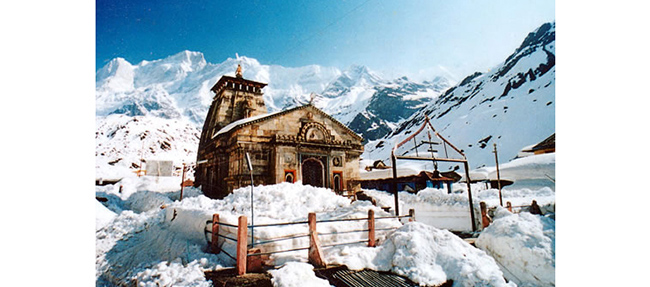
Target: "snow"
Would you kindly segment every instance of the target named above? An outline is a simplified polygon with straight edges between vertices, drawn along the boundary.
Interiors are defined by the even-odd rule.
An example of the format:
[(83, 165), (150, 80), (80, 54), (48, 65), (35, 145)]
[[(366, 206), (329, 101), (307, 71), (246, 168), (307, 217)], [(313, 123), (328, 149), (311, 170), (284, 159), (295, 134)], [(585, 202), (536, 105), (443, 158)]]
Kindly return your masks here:
[[(416, 194), (403, 191), (398, 194), (401, 213), (410, 209), (415, 209), (417, 220), (435, 227), (455, 231), (472, 232), (471, 218), (469, 212), (469, 197), (466, 191), (466, 187), (461, 183), (455, 183), (453, 192), (448, 194), (446, 189), (425, 188)], [(531, 205), (532, 200), (536, 200), (543, 212), (555, 213), (555, 192), (549, 187), (541, 187), (536, 189), (502, 189), (502, 197), (504, 204), (509, 201), (515, 206)], [(477, 222), (480, 218), (480, 212), (479, 205), (481, 201), (486, 202), (488, 208), (498, 206), (499, 202), (498, 189), (480, 189), (478, 185), (472, 185), (474, 211)], [(364, 190), (364, 193), (376, 200), (378, 206), (394, 207), (394, 195), (387, 192), (374, 190)]]
[(114, 212), (110, 210), (98, 201), (96, 201), (96, 214), (95, 212), (96, 218), (96, 230), (98, 230), (102, 228), (108, 224), (109, 222), (113, 220), (117, 214)]
[(555, 221), (546, 217), (525, 212), (517, 214), (512, 214), (508, 210), (501, 208), (495, 214), (494, 222), (482, 232), (476, 241), (476, 246), (485, 251), (491, 256), (497, 260), (506, 277), (521, 286), (555, 286)]
[(96, 179), (118, 179), (130, 176), (134, 170), (134, 166), (140, 167), (142, 163), (141, 159), (145, 159), (145, 164), (141, 167), (146, 168), (146, 160), (172, 160), (175, 166), (180, 167), (184, 163), (194, 162), (196, 158), (196, 153), (201, 132), (189, 121), (185, 119), (169, 119), (152, 116), (139, 116), (133, 117), (120, 114), (113, 114), (108, 116), (96, 118), (95, 152), (96, 168)]
[[(550, 153), (517, 159), (500, 165), (501, 177), (516, 180), (513, 185), (503, 187), (501, 193), (503, 203), (510, 202), (514, 206), (530, 205), (532, 200), (536, 200), (544, 213), (555, 213), (555, 183), (545, 176), (555, 174), (555, 153)], [(415, 208), (418, 221), (440, 228), (456, 231), (472, 231), (471, 221), (469, 213), (469, 198), (466, 184), (462, 181), (452, 184), (452, 194), (445, 189), (426, 188), (415, 194), (403, 191), (398, 194), (401, 211)], [(484, 183), (472, 183), (471, 187), (476, 219), (480, 216), (479, 203), (484, 200), (489, 208), (500, 205), (498, 189), (487, 189)], [(364, 190), (365, 194), (372, 197), (377, 202), (377, 206), (394, 207), (394, 195), (383, 191), (371, 190)], [(470, 178), (496, 179), (496, 167), (492, 166), (470, 171)], [(361, 171), (362, 176), (371, 172)]]
[[(507, 179), (515, 181), (526, 179), (548, 179), (549, 177), (554, 178), (555, 174), (555, 153), (547, 153), (549, 154), (532, 155), (515, 159), (509, 162), (500, 164), (499, 169), (500, 177), (503, 179)], [(470, 177), (472, 180), (479, 179), (488, 179), (497, 180), (496, 166), (491, 166), (489, 167), (483, 167), (470, 172)]]
[(210, 282), (205, 280), (204, 272), (202, 267), (208, 262), (205, 259), (195, 260), (185, 266), (179, 258), (171, 262), (163, 261), (153, 267), (139, 273), (135, 276), (138, 283), (137, 286), (148, 287), (173, 286), (213, 287)]
[[(392, 171), (393, 173), (392, 167), (387, 169), (374, 169), (370, 171), (362, 170), (360, 172), (360, 177), (362, 180), (377, 179), (383, 179), (392, 178), (393, 176)], [(397, 176), (400, 177), (406, 176), (417, 175), (419, 171), (409, 168), (397, 168)]]
[(270, 270), (269, 273), (274, 277), (271, 279), (274, 286), (293, 287), (301, 287), (305, 286), (316, 287), (327, 287), (331, 286), (327, 280), (316, 277), (313, 268), (310, 264), (298, 262), (288, 262), (280, 268), (276, 270)]
[(505, 282), (501, 272), (493, 259), (484, 252), (473, 247), (449, 231), (443, 230), (418, 222), (410, 222), (401, 227), (391, 234), (384, 243), (376, 248), (360, 247), (347, 247), (334, 254), (328, 254), (327, 261), (333, 263), (344, 264), (353, 269), (361, 269), (366, 268), (383, 271), (391, 271), (397, 274), (405, 276), (421, 285), (439, 285), (448, 280), (454, 280), (454, 286), (517, 286)]
[[(400, 210), (416, 207), (416, 222), (401, 222), (395, 219), (376, 220), (376, 228), (393, 230), (377, 232), (377, 248), (367, 247), (362, 243), (322, 248), (324, 260), (330, 264), (343, 264), (354, 270), (369, 269), (394, 272), (421, 284), (439, 284), (452, 279), (455, 286), (515, 286), (513, 281), (530, 287), (529, 273), (543, 281), (554, 277), (554, 265), (535, 256), (540, 248), (545, 252), (554, 254), (554, 231), (550, 235), (546, 227), (553, 219), (525, 214), (505, 214), (499, 211), (493, 223), (484, 233), (479, 250), (445, 229), (467, 229), (469, 213), (467, 195), (459, 183), (452, 194), (447, 194), (446, 190), (426, 189), (416, 194), (400, 192)], [(204, 230), (213, 213), (219, 213), (221, 222), (236, 224), (239, 215), (250, 216), (250, 187), (239, 188), (222, 200), (215, 200), (204, 197), (199, 189), (189, 187), (185, 189), (183, 200), (179, 201), (179, 177), (137, 177), (131, 174), (116, 184), (96, 187), (96, 196), (108, 199), (97, 207), (96, 258), (96, 286), (109, 286), (137, 281), (140, 286), (210, 286), (202, 275), (202, 271), (223, 269), (234, 265), (234, 261), (222, 253), (218, 255), (208, 253)], [(392, 215), (379, 207), (393, 205), (393, 195), (379, 191), (365, 191), (379, 202), (375, 207), (368, 201), (353, 202), (326, 189), (304, 186), (299, 182), (254, 187), (255, 224), (306, 221), (308, 213), (315, 212), (318, 220), (364, 218), (372, 208), (378, 218)], [(307, 263), (307, 250), (272, 254), (269, 261), (277, 267), (271, 272), (275, 286), (320, 286), (329, 286), (326, 282), (313, 274), (313, 267)], [(254, 230), (256, 245), (264, 252), (306, 247), (310, 243), (306, 237), (261, 244), (265, 240), (282, 236), (307, 234), (306, 223), (285, 226), (259, 227)], [(345, 233), (345, 231), (367, 229), (367, 222), (363, 220), (340, 223), (317, 223), (321, 245), (362, 241), (368, 239), (364, 233)], [(529, 204), (534, 197), (541, 206), (554, 206), (555, 191), (548, 187), (533, 190), (525, 189), (503, 190), (504, 199), (516, 204)], [(480, 201), (486, 201), (490, 207), (498, 205), (498, 191), (475, 189), (475, 208)], [(459, 215), (466, 220), (458, 224), (448, 218), (441, 222), (453, 222), (451, 227), (437, 225), (432, 213), (450, 217)], [(234, 245), (228, 241), (219, 241), (224, 251), (234, 254)], [(220, 232), (229, 237), (235, 237), (235, 229), (221, 225)], [(516, 268), (509, 265), (523, 260), (530, 263)], [(512, 165), (526, 168), (525, 164)]]
[[(95, 187), (96, 203), (95, 279), (97, 286), (129, 285), (135, 283), (139, 286), (210, 286), (202, 272), (232, 267), (234, 263), (225, 253), (212, 254), (207, 251), (206, 222), (217, 212), (222, 222), (234, 224), (240, 215), (251, 216), (251, 187), (238, 189), (224, 199), (216, 200), (205, 197), (199, 188), (187, 187), (180, 201), (180, 177), (137, 177), (132, 171), (145, 159), (173, 160), (176, 165), (194, 161), (202, 123), (213, 96), (208, 88), (223, 74), (232, 75), (238, 63), (243, 65), (245, 78), (268, 83), (264, 97), (270, 113), (308, 101), (310, 92), (322, 92), (323, 96), (315, 99), (313, 104), (345, 123), (365, 111), (377, 88), (399, 84), (383, 80), (364, 67), (352, 67), (346, 71), (316, 66), (289, 68), (262, 65), (255, 59), (240, 57), (217, 64), (207, 63), (201, 53), (185, 51), (167, 58), (132, 65), (123, 59), (116, 59), (96, 73), (96, 178), (119, 180), (116, 184)], [(534, 198), (549, 218), (525, 213), (511, 214), (499, 208), (499, 190), (485, 188), (483, 183), (472, 184), (474, 212), (477, 216), (479, 203), (484, 200), (490, 208), (498, 207), (493, 223), (480, 234), (476, 249), (449, 231), (471, 231), (468, 194), (464, 184), (455, 184), (450, 195), (444, 190), (426, 189), (414, 194), (399, 192), (399, 206), (402, 213), (411, 208), (416, 210), (416, 222), (393, 219), (376, 220), (376, 228), (389, 230), (377, 232), (378, 247), (366, 247), (364, 243), (322, 248), (324, 259), (331, 264), (344, 264), (353, 269), (369, 269), (389, 271), (403, 275), (423, 285), (435, 285), (452, 279), (455, 286), (553, 286), (555, 273), (554, 213), (555, 209), (555, 155), (531, 155), (513, 160), (522, 146), (533, 145), (555, 132), (555, 68), (509, 91), (507, 97), (487, 99), (503, 93), (505, 84), (548, 60), (540, 49), (520, 59), (502, 78), (495, 78), (502, 65), (459, 86), (448, 97), (438, 96), (436, 90), (412, 92), (405, 99), (436, 98), (412, 117), (399, 123), (385, 123), (404, 130), (389, 138), (373, 141), (366, 145), (366, 159), (386, 159), (391, 147), (419, 127), (416, 120), (426, 113), (439, 133), (464, 151), (472, 165), (471, 178), (495, 178), (491, 143), (498, 142), (501, 178), (515, 180), (515, 184), (502, 188), (503, 200), (516, 205), (528, 205)], [(373, 190), (364, 191), (375, 199), (377, 206), (368, 201), (353, 202), (326, 189), (304, 186), (299, 182), (254, 187), (254, 224), (306, 221), (308, 212), (316, 212), (318, 220), (364, 218), (372, 209), (378, 218), (393, 215), (380, 207), (394, 207), (393, 195)], [(274, 286), (330, 286), (324, 280), (317, 278), (307, 260), (307, 250), (272, 254), (269, 261), (278, 268), (272, 271)], [(260, 244), (267, 239), (308, 233), (306, 224), (255, 228), (253, 241), (264, 252), (307, 247), (309, 243), (306, 237)], [(367, 229), (367, 221), (317, 224), (321, 245), (367, 240), (366, 234), (345, 231)], [(224, 251), (234, 254), (234, 243), (222, 240), (218, 243)], [(399, 168), (421, 169), (417, 164), (399, 161)], [(234, 228), (220, 226), (220, 232), (234, 238)], [(543, 47), (554, 54), (554, 42)], [(486, 148), (478, 144), (490, 135)]]
[[(522, 147), (537, 144), (555, 132), (555, 62), (545, 74), (538, 73), (533, 77), (524, 75), (538, 71), (540, 66), (550, 66), (547, 52), (555, 54), (555, 40), (535, 49), (526, 49), (530, 54), (525, 55), (516, 62), (510, 61), (501, 63), (485, 73), (473, 78), (467, 78), (458, 85), (449, 89), (403, 122), (390, 134), (380, 140), (385, 143), (382, 147), (377, 147), (377, 143), (366, 144), (363, 156), (388, 161), (394, 140), (401, 141), (409, 136), (420, 127), (426, 115), (431, 119), (431, 123), (437, 131), (465, 154), (471, 168), (478, 168), (494, 164), (494, 155), (491, 148), (493, 143), (497, 143), (500, 161), (505, 162), (516, 157)], [(512, 87), (515, 82), (520, 85), (505, 92), (508, 86)], [(551, 34), (556, 29), (552, 23)], [(480, 142), (489, 137), (488, 142)], [(501, 71), (504, 75), (498, 76)]]
[(228, 132), (234, 128), (240, 125), (257, 120), (262, 119), (273, 116), (277, 114), (282, 112), (283, 111), (272, 112), (274, 113), (263, 114), (247, 118), (244, 118), (233, 122), (225, 126), (212, 136), (212, 138), (214, 138), (220, 135)]

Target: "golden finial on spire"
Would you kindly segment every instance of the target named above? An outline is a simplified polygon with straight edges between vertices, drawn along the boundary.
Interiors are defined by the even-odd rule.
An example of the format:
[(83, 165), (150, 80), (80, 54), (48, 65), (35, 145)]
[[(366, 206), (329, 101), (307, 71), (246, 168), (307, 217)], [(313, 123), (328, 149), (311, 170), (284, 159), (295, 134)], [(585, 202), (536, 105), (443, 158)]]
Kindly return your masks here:
[(238, 66), (236, 72), (236, 77), (239, 78), (243, 78), (241, 64), (238, 64)]

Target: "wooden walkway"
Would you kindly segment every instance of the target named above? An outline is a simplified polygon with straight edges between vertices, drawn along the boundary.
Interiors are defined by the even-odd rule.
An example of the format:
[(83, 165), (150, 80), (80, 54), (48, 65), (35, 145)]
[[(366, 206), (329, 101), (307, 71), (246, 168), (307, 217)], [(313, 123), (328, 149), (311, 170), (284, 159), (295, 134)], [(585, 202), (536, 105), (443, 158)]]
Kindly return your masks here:
[[(317, 268), (313, 270), (318, 277), (328, 280), (330, 284), (336, 287), (414, 287), (419, 285), (404, 277), (389, 272), (375, 271), (366, 269), (358, 271), (350, 270), (345, 266), (332, 266), (325, 268)], [(205, 271), (205, 278), (212, 281), (212, 286), (227, 287), (272, 287), (271, 275), (267, 272), (259, 273), (249, 273), (242, 275), (238, 275), (234, 267), (217, 271)], [(443, 284), (431, 287), (452, 287), (453, 281), (449, 280)]]
[[(317, 276), (328, 280), (329, 283), (337, 287), (410, 287), (421, 286), (418, 284), (413, 282), (407, 278), (388, 272), (384, 272), (364, 269), (359, 271), (349, 270), (344, 266), (340, 266), (334, 267), (313, 270)], [(443, 287), (452, 286), (453, 281), (447, 281), (438, 287)]]

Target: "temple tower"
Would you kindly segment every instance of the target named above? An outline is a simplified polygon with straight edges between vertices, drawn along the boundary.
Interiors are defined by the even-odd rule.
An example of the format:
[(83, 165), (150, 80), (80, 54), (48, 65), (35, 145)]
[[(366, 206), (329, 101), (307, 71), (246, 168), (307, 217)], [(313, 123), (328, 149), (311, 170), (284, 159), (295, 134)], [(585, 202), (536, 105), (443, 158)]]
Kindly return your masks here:
[(210, 90), (216, 94), (214, 98), (204, 124), (202, 135), (202, 140), (210, 138), (220, 130), (227, 125), (238, 120), (256, 116), (266, 114), (267, 110), (263, 98), (263, 94), (262, 90), (267, 84), (244, 79), (242, 75), (242, 70), (241, 65), (238, 65), (235, 77), (226, 76), (222, 76), (218, 81)]

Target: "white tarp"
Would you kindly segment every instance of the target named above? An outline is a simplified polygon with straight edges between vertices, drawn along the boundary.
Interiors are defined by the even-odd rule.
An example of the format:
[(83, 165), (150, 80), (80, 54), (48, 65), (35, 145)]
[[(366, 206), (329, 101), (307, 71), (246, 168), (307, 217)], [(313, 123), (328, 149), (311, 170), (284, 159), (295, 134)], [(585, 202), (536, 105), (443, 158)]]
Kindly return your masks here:
[(146, 174), (150, 176), (172, 176), (172, 175), (174, 168), (173, 161), (153, 160), (148, 160), (146, 163)]

